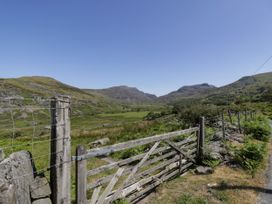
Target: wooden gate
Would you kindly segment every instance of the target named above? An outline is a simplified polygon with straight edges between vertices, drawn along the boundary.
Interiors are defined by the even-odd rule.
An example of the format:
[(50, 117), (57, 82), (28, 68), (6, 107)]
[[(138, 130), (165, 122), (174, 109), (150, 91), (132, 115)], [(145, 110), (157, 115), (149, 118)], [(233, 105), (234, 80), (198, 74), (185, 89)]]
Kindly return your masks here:
[[(195, 163), (198, 156), (201, 156), (203, 147), (204, 135), (204, 121), (201, 126), (188, 129), (163, 134), (112, 145), (88, 150), (87, 152), (83, 145), (77, 146), (77, 154), (75, 158), (76, 162), (76, 196), (77, 204), (104, 204), (111, 203), (116, 200), (124, 198), (130, 202), (135, 203), (147, 195), (148, 192), (162, 183), (185, 172)], [(93, 168), (88, 169), (88, 165)], [(104, 163), (106, 161), (109, 163)]]

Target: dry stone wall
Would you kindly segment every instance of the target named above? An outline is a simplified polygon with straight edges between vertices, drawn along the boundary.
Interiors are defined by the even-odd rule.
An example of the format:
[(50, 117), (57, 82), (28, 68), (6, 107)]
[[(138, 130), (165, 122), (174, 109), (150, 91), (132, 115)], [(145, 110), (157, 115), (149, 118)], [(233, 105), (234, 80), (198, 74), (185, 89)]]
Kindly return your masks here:
[(31, 203), (40, 204), (51, 204), (50, 196), (51, 190), (49, 184), (47, 180), (44, 176), (34, 174), (35, 167), (31, 159), (31, 154), (26, 151), (22, 151), (13, 153), (7, 158), (0, 160), (0, 204), (33, 204)]

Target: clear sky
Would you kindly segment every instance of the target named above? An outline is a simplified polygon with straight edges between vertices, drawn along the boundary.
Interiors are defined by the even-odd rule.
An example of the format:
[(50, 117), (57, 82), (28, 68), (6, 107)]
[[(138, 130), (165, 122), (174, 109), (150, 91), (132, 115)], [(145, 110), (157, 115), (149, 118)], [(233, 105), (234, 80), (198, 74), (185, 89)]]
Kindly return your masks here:
[(206, 82), (219, 86), (232, 82), (245, 75), (251, 75), (257, 72), (263, 72), (272, 71), (272, 59), (264, 67), (258, 68), (272, 53), (272, 0), (266, 0), (62, 0), (0, 0), (0, 77), (16, 77), (30, 75), (41, 75), (53, 77), (68, 84), (83, 88), (103, 88), (115, 85), (127, 85), (137, 87), (143, 91), (161, 95), (185, 85), (196, 84)]

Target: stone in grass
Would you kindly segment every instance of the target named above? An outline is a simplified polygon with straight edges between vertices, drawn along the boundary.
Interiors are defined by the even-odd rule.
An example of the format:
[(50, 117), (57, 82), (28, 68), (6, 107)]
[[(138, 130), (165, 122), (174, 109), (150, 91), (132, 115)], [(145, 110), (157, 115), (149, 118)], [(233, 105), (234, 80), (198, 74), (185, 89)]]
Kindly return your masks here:
[(43, 198), (45, 199), (41, 199), (33, 201), (32, 204), (52, 204), (51, 200), (48, 198)]
[(211, 183), (207, 184), (207, 187), (210, 188), (218, 187), (218, 183)]
[(215, 171), (210, 167), (209, 167), (200, 166), (196, 168), (195, 173), (200, 175), (204, 175), (211, 174)]
[(34, 180), (30, 186), (30, 191), (32, 200), (33, 199), (44, 198), (50, 196), (51, 192), (51, 190), (48, 182), (46, 178), (45, 177), (37, 176)]
[(110, 139), (106, 137), (107, 138), (104, 138), (94, 141), (89, 144), (91, 148), (101, 146), (103, 146), (110, 142)]

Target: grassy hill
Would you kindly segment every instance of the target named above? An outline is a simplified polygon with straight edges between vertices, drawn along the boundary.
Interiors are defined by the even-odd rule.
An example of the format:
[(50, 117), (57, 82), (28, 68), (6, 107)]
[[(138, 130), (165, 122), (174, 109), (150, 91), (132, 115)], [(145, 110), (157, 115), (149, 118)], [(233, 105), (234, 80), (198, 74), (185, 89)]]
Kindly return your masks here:
[(243, 77), (237, 81), (228, 85), (219, 88), (212, 91), (204, 100), (206, 102), (221, 104), (227, 104), (233, 102), (256, 102), (265, 101), (269, 102), (267, 97), (266, 96), (269, 90), (271, 90), (272, 80), (272, 71), (267, 73), (258, 74), (256, 75)]
[(88, 106), (84, 109), (91, 109), (91, 112), (113, 112), (124, 111), (132, 108), (132, 109), (136, 110), (137, 106), (146, 105), (151, 109), (153, 105), (172, 103), (178, 103), (186, 101), (190, 101), (198, 99), (205, 103), (226, 104), (234, 102), (248, 102), (271, 101), (272, 85), (272, 72), (268, 72), (251, 76), (244, 77), (235, 82), (225, 86), (217, 88), (215, 86), (207, 84), (207, 83), (189, 86), (185, 86), (164, 96), (158, 97), (154, 95), (143, 92), (135, 88), (124, 86), (118, 86), (105, 89), (80, 89), (60, 82), (52, 78), (39, 76), (15, 78), (4, 79), (0, 79), (0, 98), (11, 97), (42, 98), (49, 98), (55, 95), (68, 95), (72, 97), (74, 107), (75, 106)]
[(86, 89), (84, 90), (88, 93), (91, 93), (95, 92), (103, 95), (111, 99), (112, 100), (122, 103), (136, 104), (143, 103), (150, 103), (154, 102), (157, 98), (156, 96), (151, 94), (145, 93), (137, 89), (137, 88), (125, 86), (114, 86), (116, 87), (112, 87), (105, 89)]
[(168, 94), (160, 97), (157, 99), (161, 102), (167, 102), (165, 103), (180, 101), (178, 100), (194, 98), (207, 95), (208, 94), (212, 91), (216, 89), (216, 87), (207, 83), (204, 83), (202, 84), (188, 86), (184, 86), (179, 89)]
[(63, 83), (52, 78), (47, 77), (35, 76), (30, 77), (24, 77), (16, 78), (0, 79), (0, 97), (3, 98), (9, 97), (22, 98), (29, 98), (46, 99), (56, 95), (67, 95), (71, 96), (74, 106), (78, 106), (85, 105), (89, 107), (94, 112), (98, 111), (98, 112), (102, 111), (104, 112), (121, 109), (120, 105), (109, 100), (105, 97), (95, 92), (91, 92), (91, 91), (87, 93), (80, 89)]

